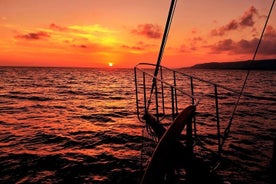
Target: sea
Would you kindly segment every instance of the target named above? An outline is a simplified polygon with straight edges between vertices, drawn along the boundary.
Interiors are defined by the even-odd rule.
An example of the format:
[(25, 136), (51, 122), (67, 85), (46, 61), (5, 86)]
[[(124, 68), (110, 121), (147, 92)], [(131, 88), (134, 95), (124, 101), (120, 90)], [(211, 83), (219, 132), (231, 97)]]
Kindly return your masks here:
[[(139, 183), (143, 172), (141, 156), (144, 137), (142, 132), (144, 125), (137, 117), (134, 69), (97, 68), (19, 67), (0, 67), (0, 184), (23, 183), (85, 183), (106, 184), (123, 183), (134, 184)], [(273, 183), (272, 179), (275, 172), (271, 165), (273, 158), (273, 146), (276, 139), (276, 71), (266, 71), (252, 70), (249, 75), (244, 91), (257, 98), (242, 97), (231, 127), (229, 136), (224, 147), (223, 162), (218, 168), (218, 172), (224, 179), (226, 183), (233, 183), (240, 184), (244, 183), (257, 184)], [(246, 74), (246, 70), (223, 70), (181, 69), (191, 75), (240, 91)], [(232, 107), (235, 101), (226, 103)], [(200, 106), (204, 106), (205, 101), (203, 99)], [(219, 112), (224, 112), (223, 107)]]

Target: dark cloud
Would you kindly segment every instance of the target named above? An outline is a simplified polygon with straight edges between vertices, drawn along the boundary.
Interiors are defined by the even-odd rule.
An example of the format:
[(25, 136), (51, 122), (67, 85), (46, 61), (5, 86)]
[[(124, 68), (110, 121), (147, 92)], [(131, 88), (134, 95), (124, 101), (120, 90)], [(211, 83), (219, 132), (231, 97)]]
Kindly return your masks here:
[(216, 36), (221, 36), (225, 34), (225, 32), (237, 29), (239, 25), (238, 24), (236, 20), (233, 20), (226, 25), (216, 29), (211, 30), (211, 35)]
[(211, 30), (211, 35), (216, 36), (223, 36), (226, 32), (230, 31), (235, 30), (246, 27), (253, 27), (255, 23), (254, 20), (254, 15), (258, 15), (257, 9), (255, 7), (251, 6), (247, 11), (245, 11), (243, 15), (239, 18), (231, 20), (229, 23), (216, 29)]
[(63, 27), (55, 24), (53, 23), (49, 25), (49, 28), (56, 31), (67, 31), (70, 30), (66, 27)]
[(226, 52), (232, 54), (252, 53), (253, 53), (258, 41), (258, 39), (253, 39), (249, 41), (243, 39), (237, 42), (236, 42), (231, 39), (226, 39), (224, 40), (218, 41), (215, 45), (211, 46), (210, 46), (212, 54), (213, 53), (219, 53)]
[(249, 10), (246, 11), (240, 19), (239, 21), (239, 25), (246, 27), (248, 26), (250, 27), (254, 25), (255, 23), (253, 19), (254, 14), (255, 15), (258, 15), (257, 9), (253, 6), (252, 5), (249, 9)]
[(274, 55), (272, 56), (276, 57), (276, 40), (275, 38), (271, 40), (263, 40), (263, 41), (260, 46), (260, 52), (258, 52), (264, 55)]
[[(238, 41), (235, 42), (235, 41), (231, 39), (227, 39), (219, 41), (215, 44), (214, 45), (209, 47), (210, 48), (212, 53), (220, 53), (225, 52), (231, 54), (253, 54), (255, 51), (258, 44), (259, 40), (258, 38), (254, 38), (250, 40), (248, 40), (242, 39)], [(258, 54), (269, 56), (269, 55), (274, 56), (276, 56), (276, 31), (272, 26), (268, 26), (266, 30), (265, 34), (261, 42), (258, 52)]]
[[(104, 46), (100, 44), (96, 43), (77, 43), (73, 44), (74, 43), (70, 44), (71, 47), (78, 50), (86, 50), (86, 49), (90, 51), (89, 52), (93, 53), (102, 52), (104, 49), (104, 51), (108, 51), (109, 49), (109, 51), (113, 49), (112, 47)], [(88, 51), (84, 51), (86, 52)]]
[(143, 25), (138, 25), (137, 28), (132, 30), (131, 32), (134, 34), (145, 36), (149, 38), (151, 38), (156, 39), (161, 38), (162, 33), (161, 28), (159, 25), (149, 24), (141, 24)]
[(79, 48), (84, 49), (88, 48), (88, 46), (83, 44), (77, 45), (75, 45), (75, 44), (71, 46)]
[(224, 39), (226, 40), (222, 40), (217, 43), (213, 49), (216, 51), (220, 52), (223, 51), (227, 51), (234, 50), (232, 49), (236, 46), (234, 46), (234, 41), (231, 39)]
[(239, 41), (235, 43), (235, 47), (234, 47), (232, 52), (235, 54), (242, 54), (242, 53), (246, 54), (250, 54), (254, 55), (253, 54), (256, 49), (257, 45), (259, 41), (259, 39), (255, 38), (254, 38), (250, 40), (246, 40), (242, 39)]
[(30, 40), (37, 40), (44, 39), (50, 37), (50, 35), (48, 33), (44, 32), (40, 31), (42, 32), (30, 33), (19, 35), (17, 35), (16, 38)]
[(260, 52), (266, 55), (275, 55), (276, 58), (276, 29), (274, 28), (270, 25), (268, 25), (265, 31), (264, 37), (262, 42), (260, 46)]
[(270, 25), (268, 25), (265, 31), (265, 33), (264, 37), (267, 38), (274, 39), (272, 38), (276, 39), (276, 29), (275, 29)]

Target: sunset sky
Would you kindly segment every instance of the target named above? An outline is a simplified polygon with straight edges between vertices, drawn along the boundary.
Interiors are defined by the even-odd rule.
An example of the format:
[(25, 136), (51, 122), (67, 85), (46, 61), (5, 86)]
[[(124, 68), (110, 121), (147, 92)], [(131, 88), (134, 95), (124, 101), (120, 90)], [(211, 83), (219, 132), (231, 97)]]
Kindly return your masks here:
[[(157, 58), (170, 3), (170, 0), (66, 0), (0, 0), (0, 66), (58, 66), (81, 67), (109, 67), (109, 63), (113, 63), (113, 67), (133, 67), (140, 62), (156, 63)], [(195, 64), (214, 61), (236, 61), (252, 59), (259, 38), (273, 0), (213, 0), (209, 1), (197, 0), (178, 0), (176, 9), (163, 59), (162, 65), (170, 67), (178, 67), (191, 66)], [(267, 59), (276, 58), (276, 8), (274, 7), (265, 35), (256, 59)]]

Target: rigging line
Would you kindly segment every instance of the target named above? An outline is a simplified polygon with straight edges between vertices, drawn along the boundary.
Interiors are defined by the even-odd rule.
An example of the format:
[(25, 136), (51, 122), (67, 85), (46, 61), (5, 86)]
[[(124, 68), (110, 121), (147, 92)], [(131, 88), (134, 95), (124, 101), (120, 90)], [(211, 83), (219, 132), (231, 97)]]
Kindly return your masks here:
[(226, 128), (224, 132), (224, 136), (223, 137), (221, 146), (223, 146), (224, 143), (226, 139), (227, 138), (230, 131), (230, 127), (231, 125), (235, 114), (238, 106), (239, 104), (240, 99), (244, 90), (248, 77), (254, 61), (256, 57), (258, 51), (266, 29), (270, 16), (274, 6), (275, 0), (273, 0), (272, 4), (269, 11), (267, 18), (265, 23), (256, 48), (253, 56), (251, 62), (250, 60), (250, 65), (249, 65), (247, 73), (244, 81), (240, 92), (238, 98), (236, 102), (231, 116), (227, 127)]
[(177, 0), (172, 0), (171, 3), (167, 20), (165, 28), (163, 35), (162, 42), (160, 48), (158, 57), (157, 62), (154, 73), (154, 78), (152, 80), (152, 85), (150, 95), (148, 102), (147, 110), (149, 107), (153, 91), (156, 84), (156, 78), (158, 74), (159, 69), (161, 62), (163, 56), (164, 50), (166, 43), (170, 28), (171, 24), (175, 9), (177, 2)]

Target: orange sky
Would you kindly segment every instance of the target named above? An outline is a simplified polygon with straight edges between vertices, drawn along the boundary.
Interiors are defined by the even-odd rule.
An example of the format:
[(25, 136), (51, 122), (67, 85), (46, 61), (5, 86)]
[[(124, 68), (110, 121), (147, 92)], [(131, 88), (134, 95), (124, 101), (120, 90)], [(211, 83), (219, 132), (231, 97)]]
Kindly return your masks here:
[[(133, 67), (140, 62), (156, 63), (165, 23), (171, 0), (99, 0), (0, 0), (0, 66), (59, 66), (82, 67), (108, 67), (108, 63), (113, 63), (113, 67)], [(176, 10), (163, 59), (162, 65), (170, 67), (182, 67), (210, 61), (227, 61), (248, 60), (252, 58), (259, 37), (272, 1), (268, 0), (235, 0), (227, 1), (215, 0), (211, 1), (195, 0), (188, 1), (178, 0)], [(276, 58), (276, 8), (274, 7), (261, 47), (256, 59), (267, 59)]]

